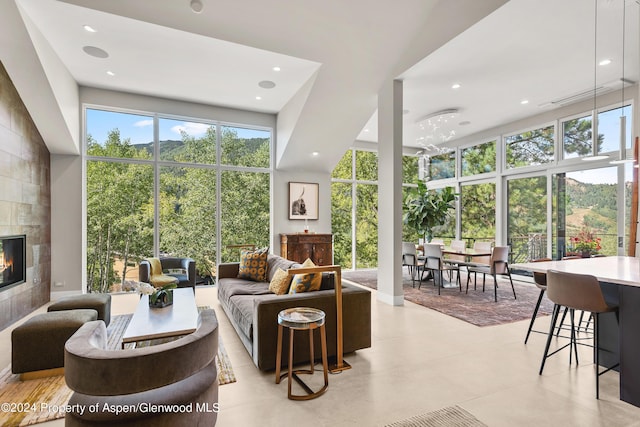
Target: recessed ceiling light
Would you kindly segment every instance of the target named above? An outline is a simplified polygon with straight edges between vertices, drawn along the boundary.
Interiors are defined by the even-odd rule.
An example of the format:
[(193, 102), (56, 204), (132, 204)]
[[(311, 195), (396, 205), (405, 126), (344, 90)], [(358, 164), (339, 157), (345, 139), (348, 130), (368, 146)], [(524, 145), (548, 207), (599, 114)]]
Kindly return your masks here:
[(103, 59), (109, 57), (109, 54), (104, 50), (100, 48), (93, 46), (85, 46), (81, 49), (87, 54), (94, 57)]
[(367, 127), (366, 129), (365, 127), (364, 132), (369, 132), (370, 131)]
[(317, 157), (319, 154), (319, 152), (315, 151), (311, 153), (313, 155), (311, 156)]
[(457, 89), (461, 87), (461, 84), (457, 83), (455, 83), (450, 87), (453, 89)]
[(522, 105), (525, 105), (529, 103), (529, 100), (525, 99), (520, 102)]
[(282, 69), (278, 66), (274, 66), (272, 69), (277, 72), (281, 70)]
[(255, 98), (256, 100), (260, 100), (263, 98), (260, 96), (256, 96)]
[(265, 89), (271, 89), (275, 87), (276, 85), (273, 81), (267, 80), (263, 80), (258, 83), (258, 86)]
[(111, 71), (107, 71), (106, 74), (110, 76), (115, 76), (115, 73)]
[(191, 0), (190, 5), (191, 8), (194, 13), (201, 13), (204, 7), (202, 1), (198, 0)]
[(93, 33), (97, 32), (96, 31), (95, 29), (88, 25), (84, 25), (83, 27), (85, 31)]
[(601, 66), (603, 66), (611, 64), (612, 61), (609, 59), (604, 59), (599, 62), (600, 67)]

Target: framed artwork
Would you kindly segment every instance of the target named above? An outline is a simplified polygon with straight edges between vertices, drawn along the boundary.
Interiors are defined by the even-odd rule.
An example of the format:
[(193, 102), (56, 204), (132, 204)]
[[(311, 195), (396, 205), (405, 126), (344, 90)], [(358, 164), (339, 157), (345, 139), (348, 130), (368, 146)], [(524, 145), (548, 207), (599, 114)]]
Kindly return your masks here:
[(294, 219), (317, 220), (318, 216), (319, 183), (289, 182), (289, 219)]

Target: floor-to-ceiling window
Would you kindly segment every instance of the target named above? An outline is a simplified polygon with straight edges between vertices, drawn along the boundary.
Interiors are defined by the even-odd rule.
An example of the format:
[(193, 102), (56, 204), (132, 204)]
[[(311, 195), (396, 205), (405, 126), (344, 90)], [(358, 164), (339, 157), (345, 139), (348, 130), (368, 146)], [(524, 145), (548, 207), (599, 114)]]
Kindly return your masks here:
[[(378, 257), (378, 157), (376, 152), (357, 149), (349, 149), (335, 167), (332, 173), (332, 231), (334, 238), (334, 262), (346, 269), (354, 269), (373, 268), (377, 267)], [(408, 155), (403, 157), (403, 201), (411, 187), (415, 187), (418, 179), (418, 157)], [(418, 237), (414, 231), (405, 226), (403, 230), (403, 239), (409, 241), (418, 241)]]
[(237, 252), (230, 245), (247, 244), (269, 246), (269, 210), (271, 162), (271, 130), (223, 125), (219, 122), (160, 116), (155, 114), (120, 112), (87, 107), (86, 112), (86, 151), (87, 259), (87, 285), (90, 292), (104, 292), (126, 290), (128, 280), (137, 280), (137, 262), (143, 258), (155, 255), (167, 255), (194, 258), (199, 276), (206, 278), (215, 277), (215, 264), (237, 258)]

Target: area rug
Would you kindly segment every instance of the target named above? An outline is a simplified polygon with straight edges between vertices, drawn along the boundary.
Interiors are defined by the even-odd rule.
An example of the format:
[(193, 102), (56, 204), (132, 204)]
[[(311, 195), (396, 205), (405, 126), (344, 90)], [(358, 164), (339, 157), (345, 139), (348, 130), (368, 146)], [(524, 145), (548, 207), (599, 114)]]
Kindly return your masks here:
[(472, 415), (472, 414), (457, 406), (453, 406), (431, 412), (387, 425), (386, 427), (488, 427)]
[[(478, 275), (477, 289), (473, 290), (473, 282), (470, 283), (468, 295), (465, 293), (466, 275), (462, 273), (462, 293), (456, 288), (441, 289), (441, 296), (431, 280), (423, 281), (419, 290), (417, 280), (414, 288), (410, 277), (405, 273), (403, 277), (404, 299), (459, 319), (480, 327), (497, 325), (530, 319), (540, 292), (538, 288), (532, 284), (514, 281), (517, 299), (514, 300), (512, 291), (508, 280), (498, 279), (498, 301), (494, 302), (493, 281), (492, 276), (487, 276), (485, 292), (482, 292), (482, 276)], [(372, 289), (377, 289), (377, 270), (356, 270), (342, 272), (342, 278)], [(551, 314), (554, 304), (544, 296), (537, 316)]]
[[(0, 426), (7, 427), (27, 426), (64, 417), (64, 413), (59, 410), (66, 404), (71, 396), (72, 391), (66, 386), (63, 375), (25, 381), (20, 381), (19, 375), (11, 373), (11, 367), (7, 366), (0, 373), (0, 403), (2, 407), (0, 411)], [(131, 314), (113, 316), (108, 329), (107, 349), (119, 349), (122, 336), (132, 316)], [(228, 355), (219, 335), (219, 347), (216, 359), (219, 375), (219, 382), (220, 386), (237, 381)], [(158, 342), (139, 343), (140, 346), (159, 344)], [(205, 307), (199, 307), (200, 311)]]

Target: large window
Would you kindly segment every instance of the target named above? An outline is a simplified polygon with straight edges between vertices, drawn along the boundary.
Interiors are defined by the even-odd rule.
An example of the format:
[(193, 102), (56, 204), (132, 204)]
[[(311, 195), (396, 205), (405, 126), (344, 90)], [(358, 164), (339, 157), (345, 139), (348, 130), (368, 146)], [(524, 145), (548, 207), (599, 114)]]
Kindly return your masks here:
[(547, 164), (553, 162), (554, 152), (554, 126), (546, 126), (548, 127), (536, 129), (505, 137), (506, 161), (506, 165), (507, 169)]
[(554, 256), (559, 258), (575, 251), (571, 240), (582, 233), (591, 234), (595, 239), (599, 239), (601, 248), (598, 253), (608, 255), (617, 255), (618, 217), (617, 201), (618, 197), (618, 167), (612, 167), (555, 174), (554, 177), (554, 231)]
[(334, 237), (334, 262), (345, 268), (371, 268), (377, 266), (378, 247), (378, 157), (376, 152), (349, 149), (333, 170), (332, 195), (332, 230)]
[(426, 157), (427, 164), (428, 176), (430, 180), (438, 180), (442, 179), (455, 178), (455, 169), (456, 151), (450, 151), (448, 152)]
[(487, 173), (494, 172), (496, 171), (496, 141), (493, 141), (462, 149), (461, 152), (462, 166), (461, 168), (462, 176), (470, 176)]
[(467, 241), (469, 248), (477, 240), (483, 241), (495, 239), (496, 197), (496, 186), (494, 182), (489, 183), (469, 184), (461, 186), (460, 202), (461, 206), (461, 238)]
[[(218, 123), (162, 117), (154, 114), (133, 114), (87, 108), (86, 113), (87, 258), (87, 282), (89, 292), (103, 292), (127, 290), (127, 280), (137, 280), (137, 263), (143, 258), (155, 255), (189, 257), (195, 260), (200, 277), (215, 277), (215, 264), (237, 259), (237, 252), (228, 245), (249, 244), (265, 246), (269, 244), (271, 131), (228, 126)], [(158, 139), (153, 138), (157, 128)]]
[[(626, 106), (624, 109), (620, 107), (607, 109), (598, 112), (595, 130), (597, 132), (596, 147), (596, 154), (616, 152), (620, 150), (620, 116), (627, 115), (625, 131), (625, 150), (631, 148), (631, 126), (630, 107)], [(589, 156), (594, 154), (593, 139), (594, 125), (593, 127), (592, 113), (571, 118), (562, 122), (563, 136), (562, 140), (563, 150), (563, 158), (567, 159), (571, 158)]]

